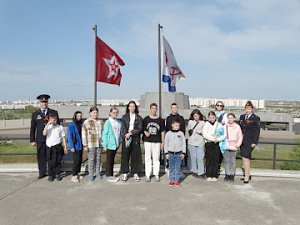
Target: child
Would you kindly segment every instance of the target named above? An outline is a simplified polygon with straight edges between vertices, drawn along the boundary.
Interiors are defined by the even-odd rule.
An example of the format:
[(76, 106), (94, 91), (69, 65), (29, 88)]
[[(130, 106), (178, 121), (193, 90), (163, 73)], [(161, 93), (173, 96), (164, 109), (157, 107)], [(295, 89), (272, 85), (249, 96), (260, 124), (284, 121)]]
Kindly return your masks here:
[(120, 181), (119, 180), (119, 178), (114, 177), (113, 174), (114, 161), (117, 150), (119, 147), (121, 143), (122, 139), (120, 134), (121, 128), (121, 123), (117, 120), (118, 112), (119, 112), (117, 108), (115, 107), (111, 107), (109, 115), (109, 119), (105, 122), (102, 134), (102, 143), (103, 151), (106, 151), (106, 173), (107, 181), (114, 182)]
[(90, 111), (90, 117), (84, 121), (82, 128), (82, 142), (84, 147), (84, 151), (88, 151), (88, 181), (89, 183), (93, 182), (94, 178), (94, 170), (96, 174), (96, 176), (95, 180), (100, 181), (102, 178), (100, 174), (100, 168), (101, 152), (100, 148), (101, 130), (101, 123), (99, 119), (98, 121), (98, 108), (96, 107), (91, 107), (89, 113)]
[[(57, 123), (57, 119), (58, 119), (56, 114), (49, 114), (49, 120), (45, 127), (43, 131), (43, 135), (46, 136), (46, 151), (48, 163), (48, 181), (51, 182), (56, 178), (58, 182), (62, 179), (60, 175), (61, 163), (64, 153), (66, 154), (68, 153), (64, 130), (62, 126)], [(63, 142), (63, 147), (62, 145)]]
[(143, 138), (145, 150), (145, 168), (146, 182), (150, 182), (151, 180), (152, 162), (153, 164), (153, 174), (155, 177), (155, 181), (158, 182), (160, 181), (159, 175), (160, 163), (160, 151), (163, 150), (164, 133), (165, 129), (165, 123), (163, 119), (157, 115), (157, 104), (153, 102), (150, 106), (150, 112), (149, 116), (145, 117), (143, 121), (144, 133)]
[(220, 142), (226, 138), (225, 132), (223, 132), (223, 135), (219, 136), (216, 135), (218, 130), (222, 128), (223, 130), (222, 124), (217, 121), (215, 113), (211, 110), (208, 115), (208, 120), (205, 124), (203, 128), (203, 135), (206, 140), (205, 148), (206, 148), (205, 156), (206, 158), (206, 173), (207, 181), (217, 181), (219, 170), (219, 162), (221, 153), (219, 145), (219, 141)]
[(80, 111), (76, 111), (73, 117), (73, 121), (68, 125), (68, 129), (67, 132), (69, 148), (73, 155), (73, 161), (72, 174), (71, 181), (75, 183), (78, 183), (82, 178), (83, 177), (79, 175), (81, 169), (82, 157), (82, 150), (83, 150), (81, 134), (82, 134), (82, 114)]
[(226, 139), (226, 150), (224, 154), (224, 158), (225, 176), (224, 180), (227, 181), (233, 182), (234, 180), (235, 173), (236, 167), (236, 152), (237, 150), (240, 146), (242, 144), (243, 136), (241, 129), (239, 125), (235, 123), (235, 115), (232, 113), (228, 113), (227, 117), (228, 121), (228, 122), (225, 126), (227, 136)]
[(190, 115), (190, 119), (188, 123), (188, 129), (190, 137), (189, 136), (188, 143), (188, 148), (189, 158), (188, 162), (189, 170), (191, 171), (192, 175), (198, 178), (205, 178), (204, 165), (204, 146), (205, 142), (203, 136), (202, 136), (204, 124), (205, 124), (204, 120), (205, 118), (201, 112), (197, 109), (194, 109)]
[(172, 130), (167, 132), (165, 136), (164, 145), (164, 150), (166, 157), (167, 160), (169, 160), (169, 168), (170, 172), (169, 176), (170, 180), (169, 185), (170, 187), (174, 186), (179, 187), (180, 185), (179, 178), (180, 180), (180, 171), (182, 160), (184, 159), (186, 152), (186, 142), (184, 134), (180, 129), (180, 121), (176, 119), (175, 118), (172, 122)]

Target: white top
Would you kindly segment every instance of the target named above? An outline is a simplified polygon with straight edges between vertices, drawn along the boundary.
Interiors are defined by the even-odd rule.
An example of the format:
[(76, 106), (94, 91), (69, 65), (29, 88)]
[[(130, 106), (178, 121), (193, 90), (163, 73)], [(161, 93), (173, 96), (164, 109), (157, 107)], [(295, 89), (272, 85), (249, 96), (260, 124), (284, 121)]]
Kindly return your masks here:
[[(203, 146), (205, 143), (203, 135), (199, 135), (198, 133), (201, 132), (203, 134), (203, 129), (205, 122), (203, 120), (199, 120), (198, 122), (199, 122), (193, 131), (193, 134), (189, 137), (188, 142), (189, 145), (198, 146)], [(187, 129), (189, 130), (193, 129), (197, 122), (197, 121), (193, 120), (189, 120)]]
[(51, 148), (51, 147), (61, 143), (62, 142), (62, 138), (65, 137), (65, 133), (63, 128), (62, 126), (57, 124), (58, 125), (53, 126), (51, 123), (48, 127), (48, 133), (46, 139), (46, 143), (47, 147)]
[(224, 131), (224, 135), (220, 137), (216, 137), (216, 130), (222, 127), (222, 124), (217, 122), (217, 121), (213, 124), (212, 124), (208, 121), (206, 121), (204, 126), (203, 129), (203, 135), (207, 142), (214, 142), (214, 141), (216, 138), (218, 142), (222, 141), (226, 136), (226, 132), (225, 134), (226, 128)]
[(132, 131), (133, 129), (134, 131), (134, 125), (135, 117), (135, 113), (130, 113), (130, 117), (129, 130), (128, 132)]
[(119, 146), (119, 141), (121, 126), (119, 122), (115, 119), (112, 119), (110, 116), (109, 119), (110, 123), (111, 123), (115, 138), (116, 142), (116, 145)]

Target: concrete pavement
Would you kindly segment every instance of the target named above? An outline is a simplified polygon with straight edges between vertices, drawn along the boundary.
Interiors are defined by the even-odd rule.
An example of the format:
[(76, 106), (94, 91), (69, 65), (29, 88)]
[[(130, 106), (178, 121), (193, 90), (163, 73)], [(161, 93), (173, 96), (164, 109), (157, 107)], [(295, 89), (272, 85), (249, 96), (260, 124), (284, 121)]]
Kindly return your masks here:
[(65, 177), (62, 181), (49, 183), (47, 179), (37, 180), (37, 173), (0, 173), (0, 224), (13, 225), (45, 225), (60, 224), (71, 225), (91, 224), (152, 225), (161, 224), (182, 225), (197, 224), (209, 225), (213, 224), (236, 225), (251, 224), (255, 225), (276, 224), (292, 225), (300, 223), (300, 180), (296, 178), (254, 177), (250, 183), (245, 185), (237, 179), (234, 183), (223, 182), (223, 176), (215, 183), (188, 176), (183, 182), (181, 187), (168, 187), (168, 179), (165, 174), (159, 183), (152, 181), (148, 184), (143, 180), (138, 183), (131, 178), (125, 183), (109, 183), (104, 179), (91, 185), (87, 184), (86, 179), (76, 184), (70, 182), (70, 177)]

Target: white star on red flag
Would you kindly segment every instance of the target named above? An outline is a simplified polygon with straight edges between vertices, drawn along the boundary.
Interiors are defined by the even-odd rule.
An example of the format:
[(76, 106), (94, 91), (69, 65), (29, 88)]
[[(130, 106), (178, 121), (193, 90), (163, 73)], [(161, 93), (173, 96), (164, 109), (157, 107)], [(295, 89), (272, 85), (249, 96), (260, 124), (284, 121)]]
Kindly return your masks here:
[(105, 58), (103, 58), (104, 62), (105, 62), (109, 69), (109, 73), (107, 77), (108, 78), (110, 78), (114, 76), (114, 80), (118, 75), (120, 67), (120, 65), (116, 57), (115, 58), (114, 54), (110, 60)]

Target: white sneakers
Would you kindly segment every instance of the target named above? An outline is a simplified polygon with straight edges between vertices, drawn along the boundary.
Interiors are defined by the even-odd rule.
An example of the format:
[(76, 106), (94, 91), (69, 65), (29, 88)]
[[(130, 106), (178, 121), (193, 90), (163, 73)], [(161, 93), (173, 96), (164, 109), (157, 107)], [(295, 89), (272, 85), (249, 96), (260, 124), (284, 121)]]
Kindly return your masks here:
[(206, 180), (209, 181), (216, 182), (218, 179), (214, 177), (207, 177)]
[(76, 176), (72, 176), (71, 179), (72, 182), (77, 183), (79, 182), (79, 180), (77, 176), (76, 174)]
[(122, 181), (125, 182), (127, 181), (128, 177), (128, 176), (125, 172), (123, 175)]
[[(136, 182), (140, 182), (141, 180), (139, 176), (137, 175), (139, 174), (135, 174), (134, 173), (133, 178)], [(125, 182), (128, 180), (128, 174), (125, 174), (124, 172), (123, 176), (122, 181)]]
[(112, 176), (108, 177), (107, 176), (107, 181), (110, 182), (118, 182), (119, 180), (119, 178)]
[(138, 175), (139, 174), (134, 174), (134, 176), (133, 177), (136, 182), (140, 182), (141, 181)]

